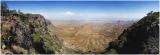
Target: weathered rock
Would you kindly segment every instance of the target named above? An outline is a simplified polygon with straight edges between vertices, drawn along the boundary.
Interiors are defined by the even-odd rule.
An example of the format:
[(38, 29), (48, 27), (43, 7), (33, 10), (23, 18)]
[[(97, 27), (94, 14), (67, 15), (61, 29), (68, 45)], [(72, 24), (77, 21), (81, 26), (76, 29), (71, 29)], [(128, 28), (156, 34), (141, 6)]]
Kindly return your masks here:
[(155, 54), (159, 53), (159, 33), (158, 35), (159, 31), (159, 12), (151, 12), (146, 15), (148, 16), (143, 17), (141, 20), (134, 24), (123, 32), (119, 37), (118, 39), (110, 43), (110, 47), (106, 50), (108, 50), (107, 53), (109, 52), (113, 52), (110, 50), (113, 49), (117, 51), (116, 53), (124, 53), (122, 54), (131, 53), (129, 54), (134, 53), (135, 55), (135, 53), (139, 54), (137, 53), (148, 53)]
[[(3, 42), (7, 48), (11, 48), (13, 51), (13, 53), (34, 53), (30, 51), (35, 50), (36, 53), (43, 53), (41, 54), (50, 53), (55, 53), (60, 48), (62, 48), (59, 45), (60, 42), (56, 38), (55, 34), (53, 32), (51, 36), (50, 32), (48, 30), (47, 24), (45, 19), (42, 15), (38, 14), (17, 14), (17, 16), (14, 16), (15, 21), (11, 22), (1, 20), (3, 21), (2, 26), (2, 34), (3, 32), (2, 37), (3, 37), (1, 42)], [(23, 49), (27, 50), (25, 51), (21, 50)], [(14, 46), (12, 45), (16, 45), (16, 47)], [(19, 51), (16, 49), (20, 49)]]

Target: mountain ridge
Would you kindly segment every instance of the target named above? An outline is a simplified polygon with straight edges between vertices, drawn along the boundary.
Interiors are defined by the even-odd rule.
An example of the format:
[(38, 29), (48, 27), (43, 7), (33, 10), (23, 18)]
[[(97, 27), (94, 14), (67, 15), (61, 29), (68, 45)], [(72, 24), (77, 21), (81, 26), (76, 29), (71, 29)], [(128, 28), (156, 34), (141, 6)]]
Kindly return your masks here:
[(151, 54), (158, 54), (159, 52), (159, 33), (158, 35), (159, 31), (158, 32), (159, 28), (159, 12), (155, 12), (151, 11), (151, 12), (147, 14), (148, 15), (144, 17), (136, 23), (135, 23), (125, 30), (123, 32), (119, 37), (118, 39), (110, 43), (110, 47), (108, 49), (109, 52), (106, 53), (114, 53), (129, 54), (136, 54), (143, 53), (148, 54), (146, 53)]

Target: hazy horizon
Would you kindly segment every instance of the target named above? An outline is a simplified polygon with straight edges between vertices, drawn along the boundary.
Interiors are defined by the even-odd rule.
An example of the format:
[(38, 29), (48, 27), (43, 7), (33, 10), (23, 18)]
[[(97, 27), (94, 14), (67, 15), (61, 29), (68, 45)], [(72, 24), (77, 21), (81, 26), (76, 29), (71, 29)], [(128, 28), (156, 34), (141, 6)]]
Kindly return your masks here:
[(89, 19), (98, 20), (130, 20), (138, 20), (146, 15), (148, 12), (153, 11), (157, 11), (159, 10), (158, 5), (159, 2), (157, 1), (35, 1), (37, 2), (33, 1), (5, 1), (10, 9), (14, 9), (19, 10), (25, 13), (42, 14), (46, 19), (51, 20), (83, 20), (91, 20)]

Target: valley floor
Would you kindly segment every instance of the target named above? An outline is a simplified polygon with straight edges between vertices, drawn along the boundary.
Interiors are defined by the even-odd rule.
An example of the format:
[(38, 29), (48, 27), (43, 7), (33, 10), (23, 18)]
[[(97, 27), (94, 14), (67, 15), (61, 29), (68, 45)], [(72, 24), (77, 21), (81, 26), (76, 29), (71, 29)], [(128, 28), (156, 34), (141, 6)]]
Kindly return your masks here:
[(124, 28), (125, 27), (121, 24), (113, 23), (97, 22), (84, 21), (82, 22), (77, 22), (61, 21), (63, 22), (58, 21), (53, 23), (53, 26), (49, 26), (49, 29), (57, 35), (55, 36), (59, 36), (57, 37), (63, 40), (63, 45), (68, 48), (75, 50), (78, 50), (84, 52), (89, 52), (87, 53), (91, 52), (93, 53), (103, 52), (107, 47), (109, 43), (110, 42), (117, 38), (123, 30)]

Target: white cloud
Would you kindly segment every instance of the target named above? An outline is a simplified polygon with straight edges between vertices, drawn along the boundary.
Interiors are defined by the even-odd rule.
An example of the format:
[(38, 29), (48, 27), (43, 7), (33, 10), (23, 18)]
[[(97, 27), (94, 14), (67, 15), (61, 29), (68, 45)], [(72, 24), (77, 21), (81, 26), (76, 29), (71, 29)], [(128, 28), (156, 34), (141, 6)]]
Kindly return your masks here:
[(65, 13), (64, 11), (64, 16), (74, 16), (76, 14), (70, 11), (66, 11)]

